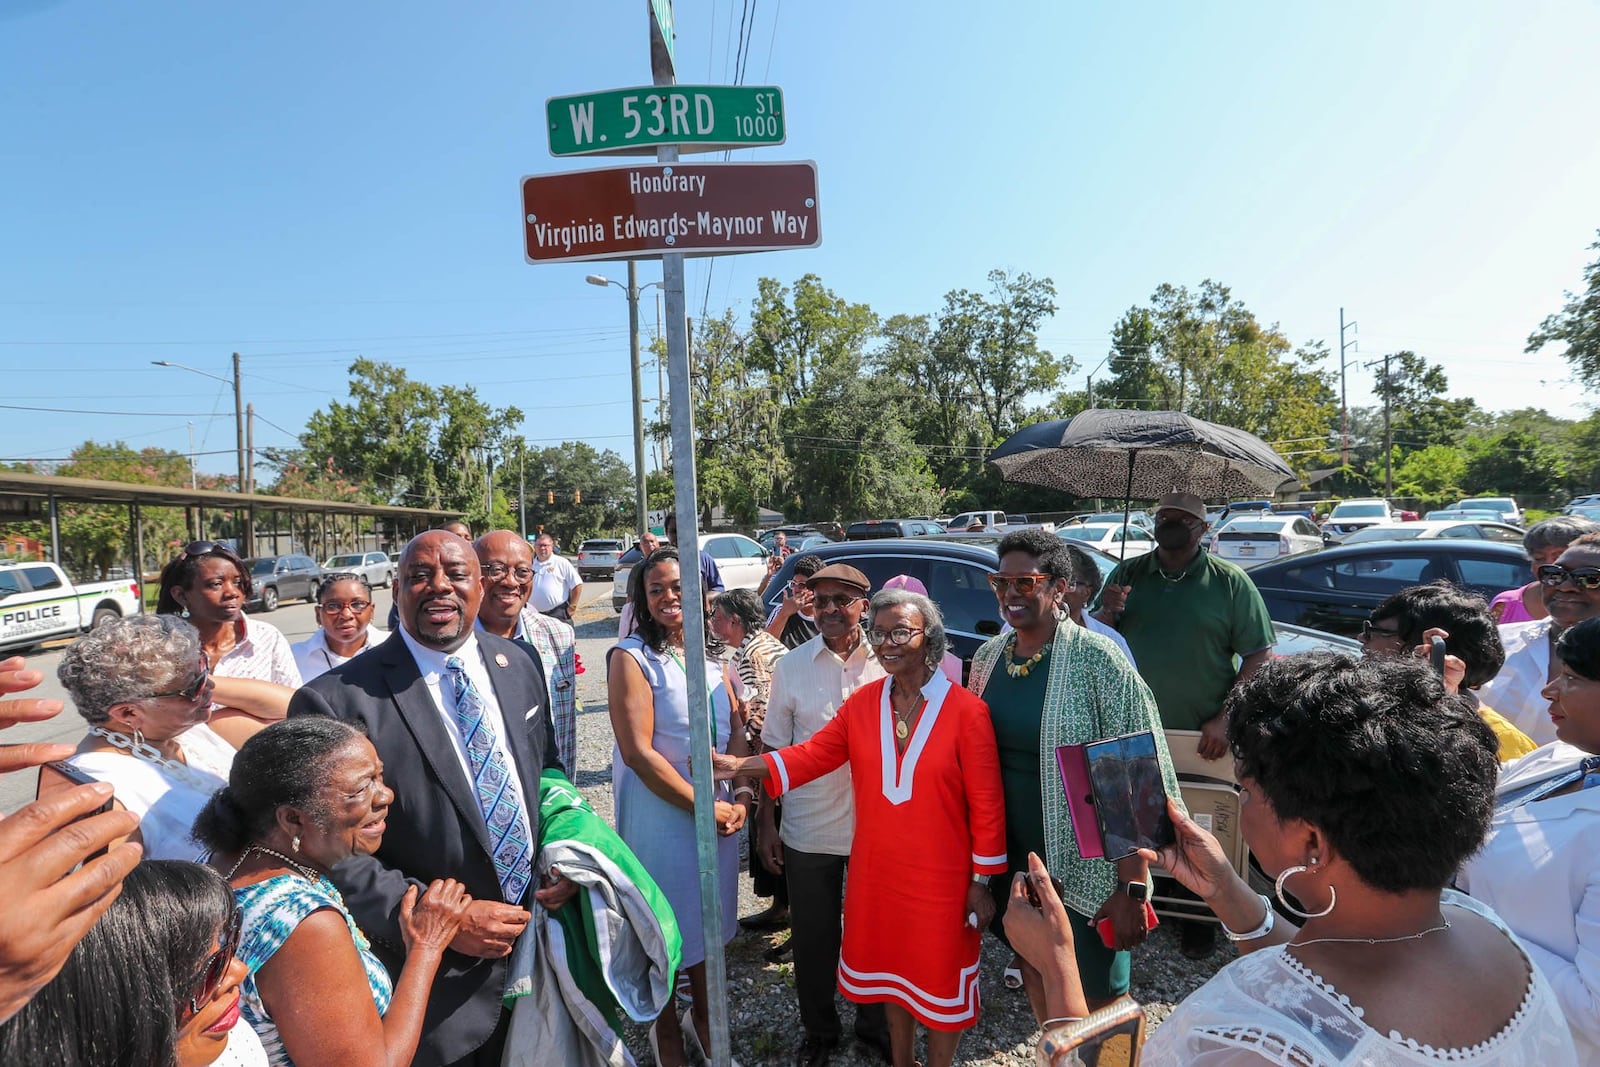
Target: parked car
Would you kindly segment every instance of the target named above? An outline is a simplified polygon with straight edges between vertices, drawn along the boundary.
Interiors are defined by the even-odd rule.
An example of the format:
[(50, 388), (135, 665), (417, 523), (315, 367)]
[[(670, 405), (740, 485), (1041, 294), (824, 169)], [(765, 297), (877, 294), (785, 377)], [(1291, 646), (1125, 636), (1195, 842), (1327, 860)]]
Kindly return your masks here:
[(1246, 572), (1260, 591), (1271, 617), (1277, 621), (1354, 637), (1362, 623), (1383, 599), (1405, 588), (1442, 579), (1489, 598), (1505, 590), (1527, 584), (1530, 566), (1521, 546), (1484, 541), (1433, 538), (1398, 541), (1381, 541), (1332, 547), (1316, 553), (1266, 562)]
[(1561, 509), (1562, 513), (1576, 513), (1583, 509), (1600, 509), (1600, 494), (1588, 494), (1573, 498)]
[(945, 532), (945, 528), (935, 521), (929, 520), (887, 519), (883, 520), (865, 520), (852, 523), (845, 529), (845, 540), (857, 540), (885, 538), (914, 537)]
[[(754, 589), (759, 588), (766, 575), (767, 559), (771, 554), (752, 538), (737, 533), (719, 533), (700, 535), (700, 545), (715, 561), (725, 589), (743, 588)], [(612, 606), (619, 614), (627, 599), (627, 582), (632, 569), (641, 559), (639, 548), (635, 544), (617, 559), (612, 578)], [(663, 546), (670, 543), (662, 539)]]
[(1084, 523), (1060, 528), (1055, 531), (1057, 536), (1077, 543), (1089, 545), (1108, 553), (1117, 558), (1130, 558), (1152, 551), (1155, 545), (1150, 532), (1131, 522), (1125, 527), (1120, 521), (1114, 522)]
[(1486, 510), (1469, 510), (1452, 508), (1426, 512), (1422, 521), (1479, 521), (1502, 522), (1500, 513)]
[(1248, 566), (1266, 559), (1303, 552), (1320, 550), (1323, 546), (1322, 533), (1311, 520), (1303, 516), (1292, 516), (1266, 512), (1247, 512), (1225, 520), (1210, 539), (1209, 549), (1217, 557)]
[(1273, 511), (1273, 506), (1271, 500), (1246, 500), (1230, 502), (1224, 506), (1221, 518), (1223, 522), (1242, 514), (1254, 514), (1269, 513)]
[[(1121, 511), (1092, 513), (1074, 519), (1071, 525), (1108, 524), (1123, 525), (1124, 515)], [(1150, 532), (1154, 529), (1154, 520), (1147, 511), (1133, 508), (1126, 516), (1126, 520), (1129, 525)]]
[(1339, 543), (1347, 535), (1368, 526), (1397, 521), (1397, 515), (1385, 499), (1351, 499), (1338, 503), (1321, 527), (1325, 543)]
[(1347, 545), (1378, 541), (1429, 539), (1481, 540), (1516, 545), (1522, 545), (1525, 533), (1523, 529), (1499, 521), (1473, 520), (1465, 521), (1431, 521), (1379, 524), (1364, 528), (1346, 536), (1342, 543)]
[(610, 579), (613, 575), (618, 559), (629, 546), (624, 540), (600, 538), (586, 540), (580, 543), (575, 563), (581, 578), (585, 580), (602, 578)]
[(833, 540), (812, 524), (781, 526), (762, 531), (757, 537), (757, 541), (770, 552), (774, 549), (776, 534), (783, 532), (791, 549), (795, 548), (801, 541), (819, 537), (825, 540)]
[(253, 589), (251, 597), (246, 602), (245, 609), (257, 608), (265, 612), (273, 611), (281, 601), (299, 599), (314, 602), (323, 572), (317, 562), (309, 556), (298, 554), (288, 554), (274, 557), (257, 557), (244, 560), (244, 564), (251, 576)]
[(397, 560), (392, 562), (387, 554), (379, 551), (345, 554), (332, 556), (321, 565), (325, 573), (347, 572), (361, 574), (372, 587), (386, 587), (391, 583), (397, 570)]
[(24, 649), (50, 639), (73, 636), (123, 616), (137, 614), (140, 608), (140, 586), (130, 577), (106, 582), (74, 583), (57, 564), (45, 562), (0, 562), (0, 649)]
[(1467, 510), (1486, 510), (1498, 513), (1502, 521), (1519, 527), (1524, 525), (1523, 511), (1511, 497), (1476, 497), (1463, 499), (1453, 506), (1458, 509)]
[[(815, 553), (827, 565), (846, 562), (864, 572), (876, 591), (889, 578), (906, 573), (922, 582), (942, 613), (952, 649), (963, 661), (965, 674), (978, 647), (1002, 628), (994, 595), (987, 578), (998, 569), (997, 548), (1000, 538), (993, 534), (951, 534), (910, 539), (887, 539), (836, 543), (818, 548)], [(1352, 641), (1286, 624), (1277, 626), (1276, 655), (1316, 650), (1350, 652), (1359, 651)], [(776, 607), (794, 571), (792, 556), (772, 579), (763, 597), (768, 611)], [(1119, 560), (1088, 544), (1081, 544), (1100, 569), (1102, 581), (1112, 572)]]

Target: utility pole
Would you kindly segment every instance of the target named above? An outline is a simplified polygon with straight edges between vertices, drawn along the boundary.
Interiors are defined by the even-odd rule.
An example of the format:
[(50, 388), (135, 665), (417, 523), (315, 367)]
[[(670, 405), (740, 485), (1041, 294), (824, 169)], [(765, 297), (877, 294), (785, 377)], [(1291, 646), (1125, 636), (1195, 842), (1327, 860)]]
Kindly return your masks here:
[(1349, 434), (1346, 367), (1346, 348), (1352, 347), (1359, 351), (1358, 342), (1351, 342), (1347, 345), (1345, 335), (1347, 328), (1354, 334), (1357, 329), (1357, 323), (1353, 321), (1347, 324), (1345, 320), (1345, 310), (1341, 307), (1339, 311), (1340, 325), (1339, 329), (1341, 417), (1341, 465), (1347, 466), (1349, 462)]
[(254, 454), (253, 437), (254, 413), (253, 404), (246, 404), (246, 418), (247, 480), (245, 492), (253, 494), (255, 490), (254, 475)]
[(236, 445), (238, 470), (237, 491), (243, 493), (247, 491), (245, 428), (241, 388), (240, 355), (235, 351), (232, 355), (232, 380), (235, 404), (236, 426)]
[(191, 477), (191, 490), (197, 489), (197, 478), (194, 433), (194, 422), (188, 421), (189, 451), (189, 462)]
[(1392, 405), (1392, 384), (1390, 372), (1390, 365), (1393, 355), (1387, 354), (1380, 359), (1362, 365), (1366, 367), (1378, 367), (1381, 363), (1380, 389), (1383, 399), (1385, 482), (1385, 498), (1393, 494), (1391, 409)]
[(526, 541), (527, 526), (525, 494), (525, 467), (524, 458), (525, 446), (519, 442), (518, 452), (519, 468), (519, 483), (518, 508), (521, 537)]

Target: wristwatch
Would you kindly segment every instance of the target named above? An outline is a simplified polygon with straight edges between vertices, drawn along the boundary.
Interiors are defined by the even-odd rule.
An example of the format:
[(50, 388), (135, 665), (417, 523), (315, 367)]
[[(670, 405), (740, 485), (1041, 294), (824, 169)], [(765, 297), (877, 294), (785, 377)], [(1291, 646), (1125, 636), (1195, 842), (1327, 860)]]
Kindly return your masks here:
[(1131, 881), (1123, 883), (1122, 890), (1126, 895), (1141, 902), (1147, 902), (1150, 895), (1150, 888), (1147, 882), (1141, 881)]

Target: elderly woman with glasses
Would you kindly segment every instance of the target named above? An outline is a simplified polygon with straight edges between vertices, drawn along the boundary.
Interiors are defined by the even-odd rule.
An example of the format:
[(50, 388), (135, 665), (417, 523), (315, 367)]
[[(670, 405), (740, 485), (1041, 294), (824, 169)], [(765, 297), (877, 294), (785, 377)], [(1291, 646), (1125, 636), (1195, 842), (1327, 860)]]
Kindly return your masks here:
[(350, 572), (340, 572), (325, 576), (317, 589), (315, 614), (319, 629), (310, 636), (291, 647), (302, 681), (307, 682), (386, 640), (390, 632), (372, 625), (374, 610), (371, 586), (365, 576)]
[(883, 590), (871, 599), (867, 637), (888, 677), (863, 685), (844, 702), (834, 718), (808, 741), (753, 758), (713, 756), (719, 779), (746, 775), (765, 779), (767, 789), (778, 795), (848, 764), (857, 816), (844, 905), (844, 932), (838, 972), (839, 991), (856, 1003), (884, 1003), (895, 1067), (912, 1067), (915, 1022), (926, 1026), (929, 1067), (949, 1067), (962, 1031), (976, 1024), (979, 1012), (978, 975), (981, 933), (994, 913), (986, 878), (1005, 869), (1005, 815), (993, 729), (984, 702), (947, 679), (939, 668), (948, 644), (941, 613), (927, 597), (905, 590)]
[(220, 704), (213, 712), (214, 729), (236, 747), (267, 723), (285, 717), (289, 693), (303, 683), (291, 647), (282, 633), (271, 624), (245, 618), (245, 605), (253, 590), (249, 568), (229, 546), (211, 541), (197, 541), (190, 544), (162, 570), (156, 613), (177, 615), (187, 620), (197, 631), (214, 675), (220, 677), (252, 679), (287, 688), (269, 707)]
[(424, 887), (414, 882), (398, 904), (402, 945), (386, 946), (405, 962), (393, 979), (355, 922), (328, 872), (353, 855), (372, 855), (381, 845), (394, 792), (384, 783), (382, 764), (371, 742), (355, 726), (329, 719), (306, 717), (275, 724), (251, 739), (239, 753), (226, 787), (218, 792), (197, 821), (196, 834), (213, 852), (212, 863), (225, 873), (244, 918), (240, 954), (249, 971), (242, 984), (243, 1014), (264, 1042), (271, 1067), (397, 1067), (413, 1062), (432, 986), (472, 901), (456, 880), (436, 880)]
[[(140, 816), (141, 823), (130, 839), (142, 842), (147, 858), (197, 860), (204, 850), (189, 838), (194, 819), (214, 791), (224, 785), (236, 750), (209, 725), (214, 701), (266, 707), (279, 687), (248, 680), (215, 678), (194, 626), (172, 615), (135, 616), (107, 622), (66, 649), (56, 674), (89, 728), (68, 763), (81, 773), (114, 786), (116, 805)], [(40, 795), (72, 787), (67, 778), (46, 766), (40, 776)]]
[[(1167, 796), (1180, 795), (1154, 698), (1128, 657), (1108, 639), (1056, 614), (1055, 607), (1082, 583), (1069, 548), (1060, 538), (1041, 530), (1020, 530), (1007, 535), (998, 545), (999, 569), (990, 579), (1001, 615), (1013, 632), (986, 642), (976, 653), (968, 686), (987, 704), (997, 742), (1005, 807), (1007, 877), (991, 880), (998, 920), (993, 929), (1002, 938), (1012, 876), (1027, 869), (1030, 852), (1045, 858), (1051, 874), (1059, 878), (1074, 927), (1077, 967), (1093, 1008), (1105, 1005), (1130, 989), (1131, 950), (1147, 938), (1145, 903), (1151, 893), (1146, 860), (1138, 855), (1085, 859), (1080, 854), (1056, 762), (1057, 747), (1145, 731), (1152, 731)], [(1024, 959), (1014, 956), (1006, 984), (1021, 980), (1037, 1018), (1046, 1019), (1042, 978)], [(1102, 918), (1111, 920), (1112, 943), (1103, 941), (1095, 926)]]

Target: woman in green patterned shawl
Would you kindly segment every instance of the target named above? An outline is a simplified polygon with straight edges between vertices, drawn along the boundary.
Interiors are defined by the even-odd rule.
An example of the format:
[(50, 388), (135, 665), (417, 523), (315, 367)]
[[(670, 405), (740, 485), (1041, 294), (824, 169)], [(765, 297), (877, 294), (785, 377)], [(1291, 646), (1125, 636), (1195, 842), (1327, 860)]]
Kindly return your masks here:
[[(999, 571), (991, 577), (1002, 618), (1013, 630), (984, 643), (975, 656), (968, 685), (990, 708), (999, 750), (1007, 830), (1008, 873), (990, 881), (997, 914), (990, 931), (1005, 939), (1001, 922), (1015, 872), (1026, 872), (1028, 852), (1037, 852), (1064, 886), (1061, 896), (1073, 921), (1078, 967), (1092, 1009), (1128, 992), (1130, 971), (1129, 950), (1148, 936), (1143, 905), (1149, 894), (1148, 864), (1136, 854), (1115, 862), (1080, 857), (1055, 759), (1056, 746), (1152, 730), (1168, 796), (1180, 796), (1154, 699), (1142, 678), (1113, 643), (1057, 614), (1057, 605), (1076, 581), (1071, 553), (1057, 536), (1037, 529), (1012, 532), (999, 543)], [(1037, 1018), (1046, 1018), (1040, 974), (1019, 958), (1013, 958)], [(1114, 943), (1108, 948), (1095, 929), (1095, 922), (1109, 917)]]

